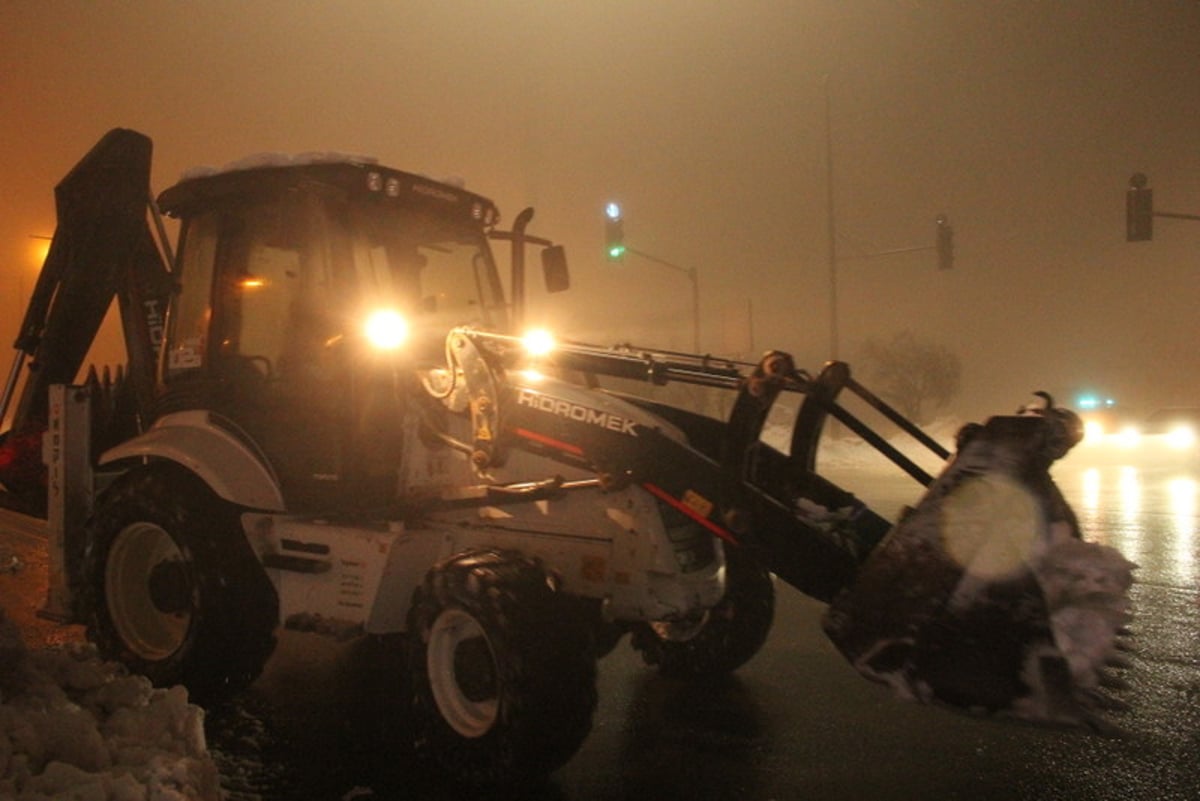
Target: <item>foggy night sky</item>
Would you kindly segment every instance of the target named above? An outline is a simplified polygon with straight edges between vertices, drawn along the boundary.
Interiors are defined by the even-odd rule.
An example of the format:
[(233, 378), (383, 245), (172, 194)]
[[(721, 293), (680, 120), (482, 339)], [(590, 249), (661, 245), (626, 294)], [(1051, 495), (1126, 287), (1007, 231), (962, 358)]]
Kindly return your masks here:
[[(367, 154), (403, 170), (465, 177), (468, 187), (497, 201), (507, 224), (528, 204), (538, 210), (530, 230), (566, 244), (575, 284), (553, 321), (561, 330), (597, 341), (691, 348), (690, 288), (685, 275), (632, 256), (616, 268), (602, 256), (603, 204), (622, 201), (628, 245), (700, 273), (703, 349), (723, 355), (789, 349), (801, 365), (816, 368), (830, 355), (826, 185), (826, 75), (831, 107), (841, 357), (851, 362), (867, 337), (888, 338), (905, 329), (957, 352), (965, 368), (958, 413), (973, 417), (1012, 410), (1037, 388), (1068, 395), (1089, 385), (1130, 405), (1199, 404), (1200, 222), (1156, 219), (1154, 242), (1124, 242), (1124, 188), (1135, 170), (1148, 174), (1158, 210), (1200, 214), (1200, 3), (1189, 1), (950, 2), (946, 0), (567, 2), (91, 2), (0, 0), (0, 337), (7, 355), (36, 272), (30, 236), (54, 231), (53, 187), (102, 134), (114, 126), (138, 129), (155, 140), (154, 190), (162, 191), (194, 164), (220, 165), (252, 152), (330, 150)], [(944, 211), (955, 229), (956, 268), (939, 273), (933, 251), (863, 259), (872, 251), (934, 246), (934, 218)]]

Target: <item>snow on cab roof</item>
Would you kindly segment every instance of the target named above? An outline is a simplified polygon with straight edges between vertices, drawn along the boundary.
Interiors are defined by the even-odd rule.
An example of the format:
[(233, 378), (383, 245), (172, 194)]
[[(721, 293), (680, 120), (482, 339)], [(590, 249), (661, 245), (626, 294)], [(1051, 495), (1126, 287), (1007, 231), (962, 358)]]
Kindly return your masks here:
[[(183, 181), (233, 172), (272, 167), (303, 166), (322, 164), (347, 164), (369, 166), (382, 166), (376, 157), (332, 151), (309, 151), (297, 154), (290, 154), (278, 152), (264, 152), (249, 155), (227, 163), (220, 167), (205, 165), (192, 167), (184, 171), (179, 180)], [(420, 177), (465, 190), (465, 180), (456, 176), (438, 178), (422, 173)]]

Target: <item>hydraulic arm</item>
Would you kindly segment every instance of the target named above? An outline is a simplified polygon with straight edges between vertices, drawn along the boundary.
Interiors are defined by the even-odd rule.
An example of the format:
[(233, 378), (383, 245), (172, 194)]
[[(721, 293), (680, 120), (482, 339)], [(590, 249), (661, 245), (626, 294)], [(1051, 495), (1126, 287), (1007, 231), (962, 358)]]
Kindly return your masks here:
[[(734, 546), (744, 548), (779, 577), (811, 596), (827, 602), (852, 582), (859, 565), (887, 533), (891, 525), (851, 494), (819, 475), (815, 469), (817, 442), (829, 415), (847, 424), (919, 481), (928, 485), (933, 478), (836, 400), (847, 387), (944, 458), (946, 450), (850, 378), (848, 366), (832, 362), (815, 378), (796, 368), (787, 353), (770, 352), (756, 365), (685, 354), (567, 344), (556, 347), (543, 363), (589, 376), (610, 376), (660, 383), (677, 382), (726, 389), (736, 393), (730, 418), (723, 422), (681, 409), (623, 395), (679, 427), (688, 436), (683, 440), (659, 429), (636, 426), (568, 398), (536, 382), (522, 383), (519, 372), (502, 369), (519, 356), (519, 342), (510, 337), (462, 329), (450, 333), (451, 348), (472, 399), (476, 431), (502, 431), (500, 438), (488, 437), (480, 458), (488, 463), (499, 457), (506, 443), (542, 451), (565, 461), (584, 464), (611, 482), (632, 482)], [(776, 399), (786, 391), (802, 398), (790, 454), (784, 454), (762, 441), (763, 426)]]
[[(756, 365), (716, 362), (706, 357), (565, 345), (549, 359), (559, 368), (665, 383), (673, 380), (737, 391), (728, 421), (718, 421), (659, 404), (646, 405), (687, 433), (687, 441), (606, 417), (599, 411), (513, 378), (507, 407), (487, 423), (534, 447), (589, 464), (610, 482), (631, 481), (754, 558), (797, 589), (830, 604), (824, 628), (857, 670), (909, 697), (1012, 712), (1033, 719), (1105, 725), (1096, 710), (1106, 702), (1095, 694), (1126, 622), (1132, 565), (1110, 547), (1083, 542), (1077, 521), (1049, 474), (1050, 466), (1082, 438), (1078, 417), (1041, 392), (1045, 405), (961, 428), (953, 455), (855, 381), (844, 363), (831, 362), (815, 378), (795, 368), (789, 355), (771, 351)], [(928, 489), (922, 498), (893, 526), (816, 472), (817, 439), (830, 415), (862, 437)], [(947, 462), (935, 480), (837, 401), (847, 389)], [(783, 391), (803, 395), (788, 455), (760, 440), (768, 411)], [(459, 330), (451, 335), (476, 341), (480, 360), (492, 360), (495, 377), (512, 339)], [(1089, 637), (1063, 627), (1088, 626)], [(480, 371), (463, 363), (463, 375)]]
[[(126, 379), (134, 416), (146, 412), (153, 396), (155, 363), (170, 286), (170, 275), (149, 226), (151, 140), (135, 131), (115, 129), (102, 138), (55, 188), (57, 227), (14, 345), (17, 351), (0, 400), (0, 418), (6, 415), (13, 400), (17, 400), (11, 429), (0, 437), (0, 482), (29, 510), (40, 511), (44, 504), (44, 472), (39, 458), (29, 458), (27, 451), (38, 451), (47, 420), (48, 387), (75, 381), (114, 297), (119, 299), (128, 368)], [(16, 392), (23, 373), (25, 382), (18, 398)]]

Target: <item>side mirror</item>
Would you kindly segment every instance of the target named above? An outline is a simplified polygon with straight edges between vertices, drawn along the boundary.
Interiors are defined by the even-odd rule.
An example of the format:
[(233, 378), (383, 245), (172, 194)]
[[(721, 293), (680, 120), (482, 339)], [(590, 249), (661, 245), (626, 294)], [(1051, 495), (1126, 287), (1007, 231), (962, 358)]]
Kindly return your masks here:
[(567, 290), (570, 286), (570, 280), (565, 251), (564, 247), (560, 245), (545, 247), (541, 252), (541, 256), (545, 287), (548, 293), (555, 293)]

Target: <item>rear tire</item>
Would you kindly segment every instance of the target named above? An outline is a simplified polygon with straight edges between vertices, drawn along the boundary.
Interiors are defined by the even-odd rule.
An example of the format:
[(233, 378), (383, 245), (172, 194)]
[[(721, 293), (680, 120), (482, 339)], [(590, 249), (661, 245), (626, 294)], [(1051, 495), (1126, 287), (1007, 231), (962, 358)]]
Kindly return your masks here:
[(160, 686), (183, 684), (197, 703), (207, 703), (234, 695), (256, 680), (275, 645), (274, 631), (278, 621), (278, 597), (241, 532), (238, 509), (215, 495), (198, 477), (176, 464), (164, 462), (136, 469), (119, 479), (99, 501), (88, 526), (76, 597), (89, 636), (104, 658), (116, 660)]
[(702, 677), (730, 673), (751, 659), (765, 643), (773, 622), (775, 599), (773, 578), (769, 572), (740, 548), (726, 547), (726, 593), (713, 608), (689, 620), (639, 623), (633, 625), (631, 641), (647, 665), (656, 666), (662, 674), (675, 677)]
[(433, 568), (415, 594), (409, 622), (414, 722), (418, 750), (454, 777), (470, 784), (511, 784), (540, 779), (569, 760), (589, 733), (597, 701), (596, 664), (590, 631), (578, 600), (561, 593), (557, 580), (535, 561), (511, 552), (482, 551), (463, 553)]

